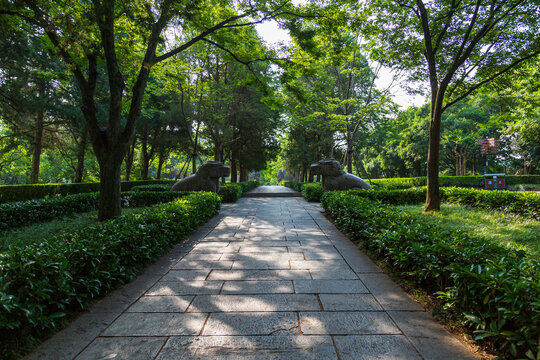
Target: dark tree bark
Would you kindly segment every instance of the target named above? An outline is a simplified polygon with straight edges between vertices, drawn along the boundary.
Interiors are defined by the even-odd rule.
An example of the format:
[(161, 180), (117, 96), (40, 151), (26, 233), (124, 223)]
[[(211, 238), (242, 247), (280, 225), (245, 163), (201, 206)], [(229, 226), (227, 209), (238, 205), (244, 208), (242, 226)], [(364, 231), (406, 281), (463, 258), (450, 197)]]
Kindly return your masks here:
[(346, 155), (347, 163), (347, 172), (352, 174), (353, 172), (352, 156), (353, 150), (353, 143), (352, 138), (348, 137), (347, 140), (347, 151)]
[(237, 168), (237, 158), (236, 153), (233, 149), (231, 157), (231, 181), (232, 183), (236, 183), (238, 181)]
[(151, 161), (153, 160), (155, 148), (154, 146), (150, 146), (150, 150), (149, 148), (148, 139), (148, 134), (144, 133), (142, 137), (141, 144), (142, 154), (141, 179), (143, 180), (147, 180), (148, 178), (149, 169)]
[(159, 154), (158, 161), (158, 165), (156, 177), (157, 179), (161, 179), (161, 176), (163, 165), (166, 159), (166, 155), (165, 151), (160, 151)]
[(42, 151), (43, 141), (44, 117), (44, 113), (42, 107), (38, 113), (36, 117), (36, 125), (33, 142), (32, 168), (31, 169), (30, 184), (37, 184), (39, 181), (39, 177), (40, 159)]
[(104, 157), (98, 160), (100, 169), (100, 189), (98, 215), (98, 220), (107, 220), (103, 217), (103, 214), (110, 214), (114, 217), (121, 215), (121, 169), (122, 157), (113, 155), (112, 158)]
[(218, 142), (215, 142), (214, 147), (214, 161), (219, 161), (219, 162), (223, 161), (223, 156), (222, 158), (223, 150), (223, 144)]
[(133, 140), (128, 148), (127, 154), (125, 158), (125, 163), (126, 169), (124, 181), (128, 181), (130, 180), (130, 176), (133, 164), (135, 151), (136, 141), (135, 137), (134, 136)]
[(430, 122), (429, 141), (427, 169), (427, 190), (426, 201), (424, 211), (440, 211), (439, 177), (440, 138), (441, 116), (440, 110), (435, 110), (435, 111)]
[(78, 183), (82, 182), (84, 171), (84, 166), (85, 154), (87, 149), (88, 143), (88, 132), (86, 128), (83, 131), (80, 142), (78, 146), (77, 155), (77, 166), (74, 179), (74, 183)]

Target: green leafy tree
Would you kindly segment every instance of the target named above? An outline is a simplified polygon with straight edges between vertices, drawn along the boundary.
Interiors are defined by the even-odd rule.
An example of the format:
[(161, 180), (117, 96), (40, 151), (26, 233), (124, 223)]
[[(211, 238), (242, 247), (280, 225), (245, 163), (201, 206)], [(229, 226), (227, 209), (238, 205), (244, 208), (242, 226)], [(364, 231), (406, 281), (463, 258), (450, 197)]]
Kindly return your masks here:
[(396, 1), (392, 0), (372, 0), (360, 5), (359, 16), (353, 20), (354, 26), (361, 29), (373, 58), (394, 68), (409, 71), (409, 80), (420, 81), (428, 80), (431, 100), (429, 144), (427, 169), (428, 183), (425, 211), (440, 209), (439, 182), (438, 183), (442, 116), (444, 111), (476, 90), (519, 65), (524, 61), (540, 54), (540, 35), (538, 31), (540, 19), (540, 7), (537, 2), (520, 0), (479, 0), (471, 1), (439, 0), (430, 2), (419, 0)]
[[(229, 31), (263, 21), (268, 18), (288, 15), (289, 2), (215, 2), (203, 1), (195, 3), (166, 0), (159, 2), (138, 0), (132, 1), (97, 0), (76, 2), (27, 0), (14, 3), (4, 1), (0, 10), (2, 16), (17, 16), (30, 24), (30, 31), (45, 34), (44, 41), (62, 58), (76, 78), (81, 94), (81, 107), (100, 168), (100, 204), (98, 214), (100, 221), (120, 215), (120, 177), (122, 162), (132, 142), (135, 129), (141, 113), (141, 106), (152, 67), (181, 53), (200, 41), (210, 41), (217, 45)], [(103, 119), (98, 118), (96, 108), (96, 90), (102, 69), (106, 69), (108, 115)], [(165, 32), (174, 28), (180, 31), (179, 35), (164, 47), (157, 48), (165, 41)], [(189, 38), (187, 29), (191, 29), (196, 35)]]

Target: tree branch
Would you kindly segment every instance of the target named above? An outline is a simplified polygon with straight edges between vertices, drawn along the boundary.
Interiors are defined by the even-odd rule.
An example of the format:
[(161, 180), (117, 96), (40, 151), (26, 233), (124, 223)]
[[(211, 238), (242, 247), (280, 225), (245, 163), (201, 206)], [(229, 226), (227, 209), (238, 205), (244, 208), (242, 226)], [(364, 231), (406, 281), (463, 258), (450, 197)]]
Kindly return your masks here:
[(455, 0), (452, 0), (450, 11), (446, 17), (447, 21), (444, 26), (443, 29), (437, 38), (436, 41), (433, 52), (436, 54), (442, 41), (442, 40), (446, 34), (452, 20), (454, 14), (456, 10), (456, 4)]
[(476, 90), (485, 84), (495, 79), (501, 75), (509, 71), (514, 68), (521, 63), (536, 56), (540, 54), (540, 50), (538, 50), (526, 56), (516, 60), (515, 61), (496, 73), (484, 80), (472, 86), (464, 93), (449, 103), (448, 103), (443, 107), (443, 111), (449, 107), (463, 99)]
[[(170, 51), (155, 58), (155, 63), (160, 62), (181, 52), (187, 49), (199, 41), (201, 41), (203, 38), (219, 29), (223, 28), (226, 25), (232, 22), (249, 16), (249, 14), (245, 13), (247, 14), (243, 14), (231, 17), (217, 24), (212, 27), (205, 30), (198, 35), (182, 45), (173, 50)], [(247, 22), (245, 26), (252, 25)]]

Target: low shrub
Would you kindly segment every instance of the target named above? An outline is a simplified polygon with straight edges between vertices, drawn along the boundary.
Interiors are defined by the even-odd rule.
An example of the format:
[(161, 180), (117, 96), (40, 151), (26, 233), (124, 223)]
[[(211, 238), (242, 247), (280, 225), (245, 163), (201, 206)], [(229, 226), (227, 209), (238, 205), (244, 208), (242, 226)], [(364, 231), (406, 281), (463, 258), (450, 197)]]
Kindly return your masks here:
[(473, 238), (459, 232), (451, 231), (421, 221), (392, 207), (357, 196), (359, 191), (339, 192), (325, 192), (320, 203), (338, 225), (354, 239), (392, 267), (404, 277), (438, 296), (445, 301), (446, 307), (454, 311), (464, 324), (472, 326), (479, 340), (489, 340), (504, 354), (510, 354), (512, 358), (521, 357), (535, 359), (538, 354), (537, 344), (540, 332), (540, 281), (538, 276), (540, 262), (528, 259), (523, 251), (514, 251)]
[[(411, 188), (417, 186), (423, 186), (417, 184), (416, 178), (389, 178), (385, 179), (371, 179), (370, 182), (371, 185), (374, 190), (387, 190), (406, 189)], [(420, 183), (422, 182), (417, 182)]]
[[(516, 192), (468, 189), (452, 187), (441, 188), (440, 191), (442, 201), (460, 205), (464, 205), (491, 210), (498, 210), (540, 221), (540, 194), (532, 192)], [(351, 193), (358, 196), (380, 201), (385, 204), (402, 205), (419, 203), (425, 201), (426, 193), (426, 187), (397, 190), (379, 190), (375, 191), (363, 190), (357, 190)]]
[(240, 184), (242, 187), (243, 194), (244, 193), (248, 192), (259, 186), (259, 182), (257, 180), (253, 180), (255, 181), (241, 182), (237, 183)]
[(442, 193), (443, 201), (461, 205), (466, 205), (486, 209), (493, 209), (515, 214), (540, 221), (540, 194), (532, 192), (520, 192), (498, 191), (482, 190), (451, 188), (443, 188)]
[[(99, 193), (86, 193), (33, 200), (2, 204), (0, 204), (0, 231), (25, 225), (49, 220), (74, 213), (86, 212), (97, 209), (99, 204)], [(122, 207), (138, 207), (154, 205), (163, 202), (168, 202), (187, 195), (187, 192), (122, 192)]]
[(162, 191), (160, 192), (170, 191), (172, 186), (171, 184), (154, 184), (150, 185), (141, 185), (135, 186), (131, 188), (131, 191), (152, 191), (157, 192)]
[(351, 190), (351, 194), (372, 200), (376, 200), (386, 204), (401, 205), (412, 204), (416, 204), (425, 201), (426, 197), (426, 188), (407, 188), (409, 189), (379, 190), (374, 191), (372, 190)]
[(41, 337), (50, 330), (60, 328), (67, 314), (84, 308), (89, 302), (117, 286), (130, 280), (147, 264), (167, 251), (171, 246), (187, 236), (190, 232), (219, 211), (221, 198), (215, 193), (194, 193), (168, 203), (157, 205), (140, 213), (127, 215), (70, 233), (55, 237), (41, 243), (18, 249), (12, 248), (0, 255), (0, 358), (18, 357), (22, 342)]
[[(398, 178), (372, 179), (371, 183), (374, 189), (403, 189), (413, 187), (421, 187), (427, 185), (427, 177), (413, 177), (411, 178)], [(439, 176), (439, 183), (441, 187), (447, 187), (484, 188), (484, 175), (478, 175), (476, 176)], [(522, 184), (540, 184), (540, 175), (505, 175), (507, 187)]]
[(304, 182), (290, 181), (282, 181), (280, 184), (280, 185), (291, 188), (292, 189), (298, 192), (300, 192), (302, 191), (302, 187), (304, 184)]
[(322, 184), (320, 183), (305, 183), (302, 187), (302, 195), (307, 201), (314, 202), (320, 202), (321, 197), (324, 191), (323, 192)]
[[(12, 185), (0, 185), (0, 203), (23, 201), (27, 200), (43, 198), (47, 196), (60, 195), (67, 195), (83, 193), (95, 192), (99, 191), (100, 183), (66, 183), (64, 184), (34, 184)], [(175, 181), (169, 180), (144, 180), (139, 181), (129, 181), (120, 183), (122, 191), (130, 191), (132, 187), (151, 184), (171, 184)]]
[(219, 192), (219, 195), (222, 201), (222, 202), (229, 203), (235, 202), (242, 196), (243, 192), (243, 188), (241, 184), (239, 183), (228, 183), (226, 184), (221, 184)]

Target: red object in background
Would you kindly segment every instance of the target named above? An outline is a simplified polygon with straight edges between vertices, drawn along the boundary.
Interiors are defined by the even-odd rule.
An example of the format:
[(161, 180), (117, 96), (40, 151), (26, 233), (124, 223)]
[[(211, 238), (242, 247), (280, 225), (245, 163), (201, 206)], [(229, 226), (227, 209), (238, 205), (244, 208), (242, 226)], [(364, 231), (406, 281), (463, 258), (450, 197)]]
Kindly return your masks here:
[(503, 177), (498, 177), (497, 180), (497, 189), (505, 189), (505, 178)]
[(494, 189), (494, 183), (492, 177), (486, 177), (485, 180), (485, 189)]
[(477, 145), (481, 145), (481, 153), (484, 154), (494, 154), (498, 152), (499, 151), (498, 146), (500, 141), (493, 138), (489, 138), (487, 139), (478, 139), (476, 142)]

